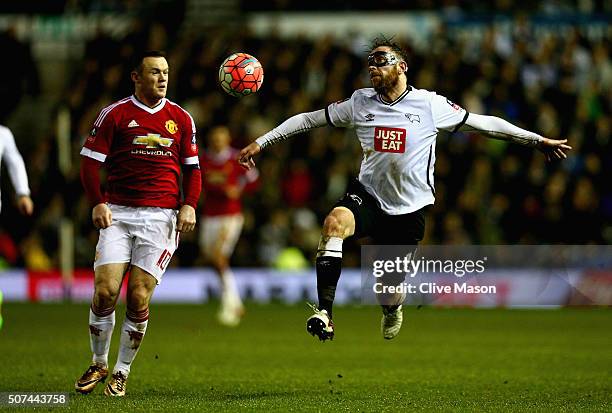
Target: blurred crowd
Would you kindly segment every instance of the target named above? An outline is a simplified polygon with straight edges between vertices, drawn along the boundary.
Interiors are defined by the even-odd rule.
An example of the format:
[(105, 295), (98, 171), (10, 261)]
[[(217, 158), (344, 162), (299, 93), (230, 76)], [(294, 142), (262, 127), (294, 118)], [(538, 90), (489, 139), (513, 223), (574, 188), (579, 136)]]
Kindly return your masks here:
[[(435, 172), (436, 204), (429, 208), (425, 244), (475, 244), (612, 243), (612, 185), (604, 183), (612, 176), (611, 108), (612, 64), (610, 58), (610, 39), (590, 40), (578, 29), (558, 35), (538, 35), (524, 18), (505, 31), (490, 25), (479, 42), (451, 35), (450, 29), (443, 24), (427, 42), (427, 50), (416, 49), (409, 38), (396, 38), (409, 52), (409, 83), (415, 87), (434, 90), (465, 107), (468, 111), (499, 116), (550, 138), (567, 138), (574, 149), (565, 162), (547, 164), (539, 152), (470, 133), (440, 134)], [(181, 33), (176, 26), (139, 20), (127, 36), (119, 40), (100, 33), (86, 45), (83, 60), (73, 67), (71, 82), (56, 110), (67, 107), (72, 118), (73, 167), (65, 175), (60, 172), (53, 133), (24, 152), (36, 208), (35, 218), (27, 224), (10, 208), (9, 201), (4, 202), (0, 252), (10, 264), (41, 269), (58, 266), (58, 225), (65, 216), (76, 226), (76, 267), (91, 266), (97, 235), (90, 221), (90, 208), (81, 189), (78, 171), (80, 147), (101, 107), (132, 93), (128, 62), (138, 49), (167, 50), (171, 69), (169, 97), (192, 113), (199, 131), (199, 146), (205, 151), (207, 130), (220, 123), (230, 127), (236, 148), (243, 146), (295, 113), (323, 108), (331, 102), (349, 97), (354, 89), (369, 86), (365, 57), (369, 41), (357, 35), (346, 40), (324, 36), (314, 40), (304, 37), (282, 38), (274, 33), (260, 38), (245, 29), (235, 32), (213, 30), (196, 34)], [(309, 266), (317, 245), (322, 220), (358, 172), (361, 152), (353, 131), (327, 127), (293, 137), (290, 141), (269, 148), (256, 160), (262, 179), (257, 193), (244, 198), (245, 228), (233, 259), (234, 266)], [(234, 50), (254, 54), (262, 63), (266, 74), (261, 92), (239, 100), (226, 95), (217, 84), (218, 65)], [(201, 264), (195, 235), (184, 237), (172, 265), (188, 266)], [(359, 266), (358, 241), (349, 241), (344, 255), (348, 265)], [(12, 241), (14, 253), (9, 260), (6, 255)], [(3, 185), (3, 197), (9, 197), (8, 185)]]
[(570, 12), (578, 11), (587, 13), (610, 11), (611, 5), (604, 0), (543, 0), (535, 2), (504, 0), (415, 0), (408, 2), (401, 0), (379, 0), (375, 2), (357, 2), (349, 0), (336, 0), (332, 2), (325, 0), (312, 0), (305, 2), (298, 2), (287, 0), (261, 0), (257, 1), (241, 0), (242, 9), (253, 11), (277, 11), (281, 10), (304, 11), (331, 10), (345, 11), (364, 10), (384, 10), (403, 11), (407, 9), (414, 10), (436, 11), (454, 15), (466, 13), (493, 12), (499, 13), (512, 12), (518, 8), (531, 11), (541, 11), (547, 13)]

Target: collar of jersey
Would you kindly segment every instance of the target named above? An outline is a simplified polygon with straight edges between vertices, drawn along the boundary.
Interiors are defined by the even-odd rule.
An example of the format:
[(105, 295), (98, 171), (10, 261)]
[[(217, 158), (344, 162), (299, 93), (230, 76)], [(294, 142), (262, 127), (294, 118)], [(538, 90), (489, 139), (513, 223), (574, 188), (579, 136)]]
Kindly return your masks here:
[(386, 105), (392, 106), (399, 102), (411, 91), (412, 87), (408, 85), (405, 91), (396, 99), (392, 102), (386, 102), (379, 93), (377, 95), (380, 102)]
[(159, 111), (164, 107), (166, 102), (166, 98), (162, 98), (158, 104), (154, 107), (153, 108), (149, 107), (140, 101), (134, 96), (136, 95), (131, 95), (130, 98), (133, 104), (151, 114), (157, 113)]

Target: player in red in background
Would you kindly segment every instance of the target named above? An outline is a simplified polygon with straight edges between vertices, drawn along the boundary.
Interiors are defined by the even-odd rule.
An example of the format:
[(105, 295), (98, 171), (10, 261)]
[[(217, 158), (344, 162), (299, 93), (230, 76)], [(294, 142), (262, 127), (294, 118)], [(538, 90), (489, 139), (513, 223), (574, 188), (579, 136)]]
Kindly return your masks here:
[(254, 169), (247, 172), (237, 162), (238, 151), (230, 146), (231, 137), (228, 128), (223, 126), (217, 126), (210, 131), (208, 138), (208, 147), (206, 153), (200, 156), (204, 171), (202, 179), (204, 198), (200, 229), (200, 246), (202, 254), (209, 263), (213, 266), (219, 277), (221, 284), (221, 303), (218, 315), (218, 320), (222, 325), (233, 326), (238, 325), (244, 312), (244, 308), (235, 283), (234, 276), (229, 267), (230, 258), (240, 235), (244, 220), (241, 210), (241, 196), (244, 191), (253, 189), (259, 173)]
[[(122, 326), (118, 358), (110, 381), (104, 389), (107, 396), (123, 396), (131, 366), (146, 331), (149, 315), (149, 303), (155, 287), (159, 282), (179, 242), (179, 233), (193, 230), (196, 222), (195, 210), (201, 191), (201, 178), (195, 126), (191, 116), (179, 106), (165, 98), (169, 71), (168, 64), (162, 52), (145, 52), (134, 64), (131, 76), (135, 86), (135, 94), (102, 109), (81, 151), (81, 179), (92, 208), (93, 225), (100, 230), (94, 263), (95, 277), (95, 288), (89, 316), (90, 343), (93, 354), (92, 364), (75, 385), (76, 391), (87, 395), (108, 376), (108, 353), (115, 320), (115, 307), (125, 273), (130, 272), (127, 291), (127, 313)], [(107, 171), (106, 192), (101, 194), (99, 172), (103, 165)], [(182, 168), (184, 199), (181, 199), (179, 183)]]

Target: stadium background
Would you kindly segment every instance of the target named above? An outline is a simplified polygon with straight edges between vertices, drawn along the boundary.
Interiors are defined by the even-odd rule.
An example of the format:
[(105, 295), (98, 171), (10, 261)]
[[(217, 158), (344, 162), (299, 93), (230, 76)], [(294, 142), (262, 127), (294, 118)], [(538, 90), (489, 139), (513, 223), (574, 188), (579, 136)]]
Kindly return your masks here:
[[(208, 0), (184, 2), (57, 1), (48, 3), (41, 15), (5, 14), (0, 18), (0, 43), (7, 60), (2, 66), (2, 119), (13, 130), (27, 166), (36, 209), (34, 219), (22, 220), (12, 206), (12, 191), (4, 184), (0, 249), (7, 265), (41, 269), (58, 268), (59, 227), (63, 217), (74, 222), (75, 267), (89, 267), (97, 235), (90, 222), (90, 212), (78, 179), (79, 149), (99, 108), (132, 92), (127, 63), (136, 50), (159, 49), (168, 51), (171, 68), (169, 97), (192, 112), (199, 130), (199, 144), (204, 147), (206, 132), (212, 125), (225, 124), (231, 128), (235, 146), (241, 147), (294, 113), (321, 108), (368, 84), (364, 61), (369, 38), (380, 32), (392, 35), (410, 51), (409, 83), (418, 87), (433, 89), (475, 112), (497, 115), (551, 138), (568, 138), (574, 148), (567, 162), (547, 165), (537, 152), (463, 132), (441, 140), (437, 147), (436, 204), (429, 214), (426, 243), (480, 244), (605, 243), (612, 241), (612, 192), (605, 179), (611, 174), (610, 110), (612, 75), (609, 16), (602, 2), (545, 2), (516, 11), (508, 2), (420, 2), (412, 13), (398, 14), (400, 2), (388, 1), (378, 5), (392, 14), (360, 14), (355, 9), (325, 33), (316, 24), (327, 16), (313, 18), (301, 12), (278, 14), (278, 9), (291, 7), (292, 2), (227, 2), (213, 14)], [(260, 159), (261, 185), (257, 193), (245, 198), (246, 226), (232, 262), (238, 266), (275, 266), (280, 253), (288, 247), (297, 247), (308, 263), (312, 261), (323, 216), (344, 191), (347, 181), (357, 173), (361, 151), (350, 130), (323, 128), (266, 151)], [(258, 94), (240, 100), (224, 95), (216, 82), (219, 63), (231, 52), (243, 50), (257, 56), (265, 68), (264, 86)], [(185, 238), (172, 266), (192, 266), (200, 263), (195, 236)], [(69, 119), (69, 130), (59, 129), (70, 141), (58, 144), (58, 121)], [(358, 267), (358, 248), (348, 247), (347, 264)], [(28, 1), (11, 6), (3, 3), (0, 12), (25, 11)], [(347, 9), (349, 3), (338, 2), (336, 12)], [(309, 2), (309, 9), (323, 5)]]
[[(437, 146), (436, 184), (437, 200), (428, 217), (426, 244), (609, 244), (612, 239), (611, 120), (610, 4), (600, 0), (522, 2), (437, 0), (356, 2), (343, 1), (233, 0), (138, 1), (98, 0), (0, 1), (0, 102), (1, 122), (11, 127), (26, 163), (36, 209), (33, 219), (22, 219), (13, 206), (13, 191), (3, 170), (0, 248), (5, 323), (0, 335), (0, 391), (70, 391), (88, 356), (85, 322), (91, 289), (91, 261), (97, 237), (78, 177), (79, 150), (99, 108), (132, 92), (126, 63), (137, 49), (165, 49), (169, 54), (171, 69), (169, 96), (195, 115), (202, 147), (208, 127), (227, 123), (239, 148), (295, 112), (313, 110), (348, 96), (354, 88), (367, 85), (364, 58), (369, 39), (380, 33), (394, 35), (410, 51), (409, 82), (416, 87), (433, 89), (474, 112), (494, 114), (552, 138), (567, 137), (574, 148), (566, 162), (547, 165), (535, 151), (464, 133), (441, 137)], [(152, 305), (152, 324), (135, 365), (126, 400), (107, 400), (99, 393), (70, 400), (75, 411), (234, 410), (298, 411), (499, 410), (609, 411), (612, 336), (609, 308), (530, 310), (406, 307), (404, 329), (397, 339), (384, 343), (378, 330), (379, 312), (365, 305), (336, 310), (337, 340), (321, 346), (304, 333), (304, 296), (278, 297), (279, 284), (272, 285), (260, 300), (269, 304), (247, 303), (248, 314), (239, 329), (225, 329), (214, 323), (215, 302), (204, 304), (192, 279), (213, 275), (202, 270), (195, 235), (185, 238), (156, 297), (173, 288), (169, 301), (191, 301), (199, 304)], [(284, 290), (315, 293), (311, 264), (322, 219), (358, 168), (359, 148), (350, 131), (322, 128), (266, 151), (257, 161), (262, 175), (259, 190), (245, 199), (246, 226), (232, 262), (236, 267), (249, 269), (239, 281), (249, 280), (253, 287), (271, 280), (293, 286)], [(263, 90), (240, 101), (225, 95), (216, 84), (218, 64), (232, 51), (252, 52), (265, 66)], [(6, 281), (29, 275), (20, 299), (61, 301), (63, 294), (58, 269), (77, 269), (72, 295), (78, 303), (12, 303)], [(612, 300), (608, 273), (589, 286), (605, 300)], [(345, 254), (347, 266), (359, 267), (358, 244), (349, 242)], [(305, 270), (300, 276), (267, 277), (270, 268)], [(113, 361), (117, 345), (116, 336), (110, 353)], [(275, 298), (282, 298), (297, 305), (280, 304)], [(347, 269), (343, 280), (355, 279)]]

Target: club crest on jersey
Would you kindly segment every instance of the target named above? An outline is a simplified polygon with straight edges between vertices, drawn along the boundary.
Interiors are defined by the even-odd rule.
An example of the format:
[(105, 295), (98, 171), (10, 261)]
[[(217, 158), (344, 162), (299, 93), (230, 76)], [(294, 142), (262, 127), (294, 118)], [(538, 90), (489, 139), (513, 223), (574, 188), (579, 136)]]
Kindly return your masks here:
[(161, 147), (169, 147), (173, 144), (173, 139), (162, 137), (158, 134), (148, 133), (150, 134), (136, 136), (133, 140), (133, 144), (140, 145), (146, 145), (146, 149), (153, 149)]
[(374, 149), (378, 152), (401, 153), (405, 153), (406, 135), (406, 130), (401, 128), (381, 127), (375, 127), (374, 132)]
[(175, 134), (178, 130), (178, 125), (172, 120), (167, 120), (165, 124), (165, 128), (172, 134)]
[(420, 123), (420, 116), (416, 114), (406, 113), (405, 112), (405, 117), (412, 123), (416, 123), (414, 122)]

